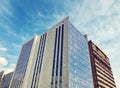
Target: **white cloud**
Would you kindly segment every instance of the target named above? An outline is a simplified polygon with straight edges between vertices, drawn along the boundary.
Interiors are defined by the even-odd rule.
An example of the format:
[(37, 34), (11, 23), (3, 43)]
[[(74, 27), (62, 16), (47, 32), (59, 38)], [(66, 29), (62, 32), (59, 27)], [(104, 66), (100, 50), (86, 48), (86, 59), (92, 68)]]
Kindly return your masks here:
[(2, 71), (6, 72), (4, 73), (6, 74), (13, 71), (13, 68), (6, 68), (7, 64), (8, 66), (8, 61), (3, 57), (0, 56), (0, 73)]
[[(10, 64), (10, 65), (8, 64), (8, 62), (5, 57), (0, 56), (0, 73), (1, 71), (4, 71), (6, 75), (6, 74), (11, 72), (14, 71), (16, 64)], [(9, 66), (8, 65), (9, 65)]]
[(0, 47), (0, 51), (5, 52), (7, 51), (7, 48), (3, 47)]
[(0, 68), (1, 66), (5, 66), (9, 63), (8, 62), (5, 58), (0, 56)]
[(4, 71), (5, 74), (9, 73), (15, 70), (16, 64), (10, 64), (8, 67), (4, 66), (0, 66), (0, 72), (3, 71)]

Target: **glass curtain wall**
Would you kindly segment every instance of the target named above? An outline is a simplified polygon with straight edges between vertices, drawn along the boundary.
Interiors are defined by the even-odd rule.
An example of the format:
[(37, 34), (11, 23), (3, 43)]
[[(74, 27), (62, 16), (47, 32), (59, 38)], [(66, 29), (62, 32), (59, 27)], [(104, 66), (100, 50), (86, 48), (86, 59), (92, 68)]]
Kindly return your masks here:
[(70, 57), (69, 62), (70, 69), (69, 67), (70, 75), (69, 75), (70, 77), (70, 88), (93, 88), (93, 84), (91, 71), (89, 55), (88, 49), (88, 45), (87, 41), (88, 42), (86, 38), (70, 23), (69, 24), (69, 45), (70, 43), (69, 48), (69, 56), (70, 54), (69, 59)]

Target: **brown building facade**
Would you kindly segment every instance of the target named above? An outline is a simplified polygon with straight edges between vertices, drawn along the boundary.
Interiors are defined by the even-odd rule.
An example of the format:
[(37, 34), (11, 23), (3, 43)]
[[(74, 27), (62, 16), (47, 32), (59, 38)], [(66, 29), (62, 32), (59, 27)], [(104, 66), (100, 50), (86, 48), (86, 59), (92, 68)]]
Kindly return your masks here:
[(103, 50), (99, 50), (101, 49), (99, 48), (91, 41), (88, 42), (90, 54), (90, 58), (92, 70), (93, 80), (94, 84), (94, 88), (116, 88), (115, 82), (113, 76), (110, 64), (109, 59), (102, 51)]

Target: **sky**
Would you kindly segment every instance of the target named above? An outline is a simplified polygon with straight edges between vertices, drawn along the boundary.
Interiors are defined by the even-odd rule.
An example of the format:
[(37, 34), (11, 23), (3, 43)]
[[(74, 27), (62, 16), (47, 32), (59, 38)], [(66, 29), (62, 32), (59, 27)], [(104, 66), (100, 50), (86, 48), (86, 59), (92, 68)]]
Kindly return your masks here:
[(46, 31), (55, 24), (67, 16), (71, 17), (70, 18), (70, 22), (83, 34), (87, 34), (88, 35), (88, 39), (91, 40), (103, 50), (110, 59), (110, 62), (115, 80), (117, 87), (118, 88), (120, 88), (120, 68), (119, 70), (120, 64), (120, 13), (120, 0), (0, 0), (0, 71), (5, 70), (5, 73), (8, 73), (14, 70), (15, 67), (20, 53), (21, 47), (23, 44), (36, 35), (39, 35)]

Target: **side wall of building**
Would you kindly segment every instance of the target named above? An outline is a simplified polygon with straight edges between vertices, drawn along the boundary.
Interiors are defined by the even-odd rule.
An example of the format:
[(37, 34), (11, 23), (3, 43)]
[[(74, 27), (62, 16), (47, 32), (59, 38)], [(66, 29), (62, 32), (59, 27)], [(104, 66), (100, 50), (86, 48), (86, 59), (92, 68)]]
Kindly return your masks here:
[(31, 88), (31, 85), (34, 72), (35, 63), (37, 56), (39, 45), (40, 40), (40, 36), (36, 36), (34, 39), (33, 45), (31, 50), (31, 54), (30, 55), (29, 60), (26, 71), (23, 83), (22, 88)]
[(92, 72), (91, 71), (90, 59), (89, 55), (88, 42), (87, 38), (83, 35), (70, 23), (69, 28), (70, 26), (69, 30), (70, 28), (69, 33), (69, 59), (70, 59), (69, 63), (70, 71), (69, 69), (70, 77), (70, 88), (93, 88)]
[(24, 44), (21, 50), (19, 58), (17, 63), (16, 68), (11, 81), (10, 84), (9, 88), (21, 88), (24, 78), (26, 71), (27, 66), (29, 59), (29, 58), (31, 51), (32, 46), (34, 39), (31, 39), (31, 40)]

